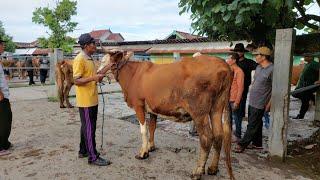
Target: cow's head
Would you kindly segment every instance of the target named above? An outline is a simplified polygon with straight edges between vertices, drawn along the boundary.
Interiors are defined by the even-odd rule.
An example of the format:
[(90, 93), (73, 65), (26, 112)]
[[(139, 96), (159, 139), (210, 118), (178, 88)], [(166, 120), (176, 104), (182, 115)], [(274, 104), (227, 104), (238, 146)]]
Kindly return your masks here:
[(108, 52), (109, 56), (110, 63), (112, 64), (111, 69), (112, 72), (116, 80), (118, 81), (118, 78), (119, 72), (123, 66), (127, 63), (129, 59), (133, 56), (133, 52), (126, 52), (119, 50), (112, 50)]

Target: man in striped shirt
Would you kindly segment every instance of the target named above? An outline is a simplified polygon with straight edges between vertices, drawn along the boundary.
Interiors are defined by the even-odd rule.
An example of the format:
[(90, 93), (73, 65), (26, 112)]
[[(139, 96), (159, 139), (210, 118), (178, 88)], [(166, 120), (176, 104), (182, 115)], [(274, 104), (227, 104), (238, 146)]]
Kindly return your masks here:
[[(8, 150), (12, 146), (8, 139), (10, 135), (12, 122), (12, 115), (11, 108), (9, 100), (9, 89), (7, 81), (1, 64), (0, 65), (0, 156), (2, 156), (6, 155), (10, 153)], [(0, 39), (0, 53), (1, 55), (4, 51), (4, 41)]]

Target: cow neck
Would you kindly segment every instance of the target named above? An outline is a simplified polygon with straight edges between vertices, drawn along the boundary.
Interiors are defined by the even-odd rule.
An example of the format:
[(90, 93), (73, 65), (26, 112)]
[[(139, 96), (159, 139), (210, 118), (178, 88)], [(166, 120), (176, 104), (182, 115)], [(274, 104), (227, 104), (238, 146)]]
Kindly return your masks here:
[(137, 68), (138, 63), (136, 62), (128, 61), (120, 70), (119, 68), (118, 77), (118, 81), (123, 90), (126, 96), (126, 94), (127, 90), (130, 83), (131, 83), (132, 79), (133, 78)]

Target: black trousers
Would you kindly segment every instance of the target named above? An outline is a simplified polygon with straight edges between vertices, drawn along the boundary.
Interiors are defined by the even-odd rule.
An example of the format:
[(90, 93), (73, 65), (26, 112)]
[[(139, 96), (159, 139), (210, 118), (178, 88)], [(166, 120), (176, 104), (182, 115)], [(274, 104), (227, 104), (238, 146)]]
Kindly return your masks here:
[(247, 129), (242, 139), (240, 140), (239, 145), (243, 148), (245, 148), (252, 142), (253, 145), (261, 147), (262, 145), (262, 131), (263, 123), (262, 118), (264, 114), (265, 109), (258, 109), (251, 106), (249, 106), (248, 115), (248, 122)]
[(313, 90), (306, 91), (298, 94), (293, 95), (293, 97), (298, 98), (301, 100), (301, 107), (298, 115), (300, 119), (301, 118), (305, 118), (304, 117), (309, 108), (309, 102), (310, 100), (315, 101), (315, 97), (313, 93), (317, 91), (317, 89), (313, 89)]
[(248, 88), (244, 87), (244, 89), (241, 100), (239, 106), (239, 115), (241, 118), (245, 117), (246, 107), (247, 96), (249, 87)]
[(2, 150), (6, 150), (10, 148), (11, 144), (8, 140), (11, 132), (12, 120), (12, 114), (11, 107), (10, 103), (8, 99), (2, 99), (4, 100), (0, 101), (0, 151)]
[(29, 79), (29, 85), (35, 84), (35, 83), (33, 79), (34, 76), (34, 72), (32, 71), (27, 71)]
[(48, 70), (46, 69), (40, 69), (40, 81), (43, 85), (45, 83), (47, 75)]
[(81, 138), (80, 143), (80, 148), (79, 153), (82, 154), (88, 154), (88, 161), (91, 162), (95, 161), (98, 157), (99, 156), (96, 149), (96, 143), (95, 139), (96, 125), (98, 109), (98, 106), (94, 106), (92, 107), (79, 107), (80, 116), (81, 122), (81, 129), (80, 134)]

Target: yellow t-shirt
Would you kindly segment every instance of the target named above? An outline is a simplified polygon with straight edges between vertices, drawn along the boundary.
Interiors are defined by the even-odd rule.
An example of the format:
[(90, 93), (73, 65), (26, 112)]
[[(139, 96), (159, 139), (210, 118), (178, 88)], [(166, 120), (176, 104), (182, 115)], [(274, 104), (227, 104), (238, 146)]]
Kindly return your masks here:
[[(77, 106), (80, 107), (89, 107), (96, 106), (98, 103), (98, 95), (97, 86), (95, 81), (92, 81), (84, 85), (79, 86), (75, 85), (76, 98)], [(83, 52), (80, 52), (75, 58), (73, 64), (73, 75), (74, 79), (80, 78), (85, 78), (90, 77), (96, 75), (96, 71), (94, 63), (92, 59)]]

